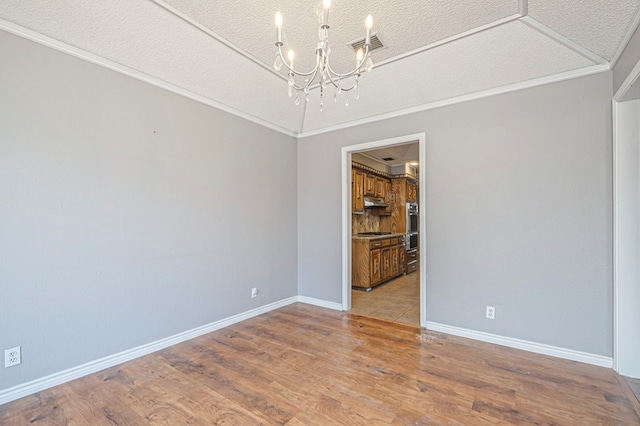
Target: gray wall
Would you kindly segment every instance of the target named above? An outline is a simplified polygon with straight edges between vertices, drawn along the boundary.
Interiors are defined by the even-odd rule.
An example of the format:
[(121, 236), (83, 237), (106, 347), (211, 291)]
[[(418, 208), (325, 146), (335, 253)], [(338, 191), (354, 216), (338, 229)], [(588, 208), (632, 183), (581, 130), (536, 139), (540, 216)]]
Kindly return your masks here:
[[(0, 368), (0, 390), (5, 389), (61, 370), (163, 338), (297, 294), (296, 143), (295, 139), (141, 82), (0, 31), (0, 290), (0, 350), (22, 345), (23, 364), (8, 369)], [(250, 299), (250, 287), (259, 287), (259, 298)]]
[[(301, 139), (298, 146), (298, 275), (300, 295), (341, 302), (341, 147), (426, 131), (426, 183), (427, 247), (428, 276), (427, 287), (427, 320), (606, 356), (612, 356), (612, 166), (611, 114), (612, 76), (609, 72), (469, 102)], [(485, 304), (497, 306), (496, 321), (485, 320)]]
[(613, 93), (615, 94), (634, 67), (640, 60), (640, 28), (637, 28), (615, 66), (613, 70)]

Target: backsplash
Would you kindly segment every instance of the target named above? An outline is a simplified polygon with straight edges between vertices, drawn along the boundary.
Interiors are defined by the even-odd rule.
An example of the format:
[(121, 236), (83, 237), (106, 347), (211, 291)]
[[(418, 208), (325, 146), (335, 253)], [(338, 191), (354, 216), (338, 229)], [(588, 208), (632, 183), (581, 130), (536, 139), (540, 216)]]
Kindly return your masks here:
[(366, 232), (386, 232), (390, 231), (390, 216), (381, 216), (372, 214), (370, 210), (365, 210), (365, 214), (358, 214), (352, 215), (352, 234), (356, 234)]

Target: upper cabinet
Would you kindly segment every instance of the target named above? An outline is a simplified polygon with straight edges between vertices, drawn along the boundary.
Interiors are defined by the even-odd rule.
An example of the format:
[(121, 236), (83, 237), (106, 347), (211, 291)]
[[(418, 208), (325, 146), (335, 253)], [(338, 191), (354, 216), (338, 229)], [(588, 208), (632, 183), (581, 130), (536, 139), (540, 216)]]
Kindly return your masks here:
[(376, 177), (373, 175), (368, 174), (364, 174), (364, 195), (367, 196), (375, 196), (376, 192)]
[(417, 203), (418, 201), (417, 184), (414, 180), (407, 179), (406, 182), (407, 182), (406, 195), (406, 202), (411, 203)]
[(376, 177), (375, 180), (375, 196), (378, 197), (385, 197), (385, 181), (389, 181), (388, 179), (384, 179), (380, 177)]
[(362, 214), (365, 212), (364, 201), (364, 197), (373, 197), (382, 198), (388, 206), (387, 208), (379, 208), (371, 209), (371, 213), (377, 215), (391, 215), (393, 210), (393, 200), (391, 188), (391, 179), (387, 177), (377, 174), (373, 171), (353, 166), (352, 169), (352, 214)]
[(395, 199), (392, 192), (392, 184), (390, 179), (388, 179), (384, 181), (385, 193), (384, 197), (385, 199), (385, 204), (387, 204), (387, 207), (385, 209), (385, 215), (392, 215), (394, 207), (394, 203)]
[(357, 169), (352, 169), (352, 214), (364, 214), (364, 173)]

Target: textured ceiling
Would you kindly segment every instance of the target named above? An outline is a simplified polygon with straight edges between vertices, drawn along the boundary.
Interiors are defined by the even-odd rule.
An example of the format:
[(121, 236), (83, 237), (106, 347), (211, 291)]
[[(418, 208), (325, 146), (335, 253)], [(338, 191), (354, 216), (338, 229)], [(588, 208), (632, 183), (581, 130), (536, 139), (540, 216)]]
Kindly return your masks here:
[(419, 144), (416, 142), (412, 143), (385, 147), (384, 148), (368, 150), (363, 152), (363, 154), (390, 166), (403, 166), (407, 163), (412, 162), (418, 163), (419, 159)]
[(297, 106), (286, 96), (286, 80), (271, 67), (276, 54), (274, 17), (275, 11), (282, 11), (285, 47), (296, 50), (296, 66), (310, 67), (317, 38), (319, 1), (278, 0), (267, 2), (240, 0), (232, 2), (193, 0), (113, 0), (106, 2), (93, 0), (0, 0), (0, 28), (19, 33), (22, 28), (32, 31), (48, 44), (71, 47), (104, 59), (106, 63), (217, 106), (285, 132), (307, 134), (425, 107), (454, 98), (570, 73), (589, 72), (609, 66), (638, 22), (640, 0), (496, 0), (440, 1), (408, 0), (402, 2), (333, 0), (329, 17), (332, 67), (340, 72), (354, 65), (353, 53), (346, 44), (364, 36), (364, 19), (370, 12), (374, 18), (374, 29), (387, 47), (372, 54), (376, 68), (360, 77), (360, 100), (350, 99), (348, 108), (344, 92), (334, 104), (332, 91), (326, 95), (324, 111), (320, 112), (317, 90), (312, 91), (311, 102)]

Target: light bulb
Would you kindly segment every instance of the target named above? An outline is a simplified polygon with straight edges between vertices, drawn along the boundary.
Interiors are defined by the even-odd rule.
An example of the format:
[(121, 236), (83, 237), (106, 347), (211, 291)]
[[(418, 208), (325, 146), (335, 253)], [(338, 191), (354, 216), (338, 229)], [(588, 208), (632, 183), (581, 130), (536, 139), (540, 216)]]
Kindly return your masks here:
[(329, 8), (331, 4), (331, 0), (323, 0), (323, 7), (324, 9), (328, 9)]
[(282, 27), (283, 19), (282, 14), (278, 11), (275, 16), (275, 22), (277, 29), (277, 37), (276, 45), (281, 45), (282, 41)]
[(356, 59), (357, 63), (360, 63), (362, 61), (363, 57), (364, 54), (362, 49), (361, 48), (357, 51), (356, 55)]
[(372, 15), (369, 15), (366, 17), (365, 24), (366, 29), (371, 29), (373, 24), (373, 20)]
[(288, 52), (287, 57), (290, 62), (292, 62), (294, 59), (294, 54), (293, 50), (290, 49)]

